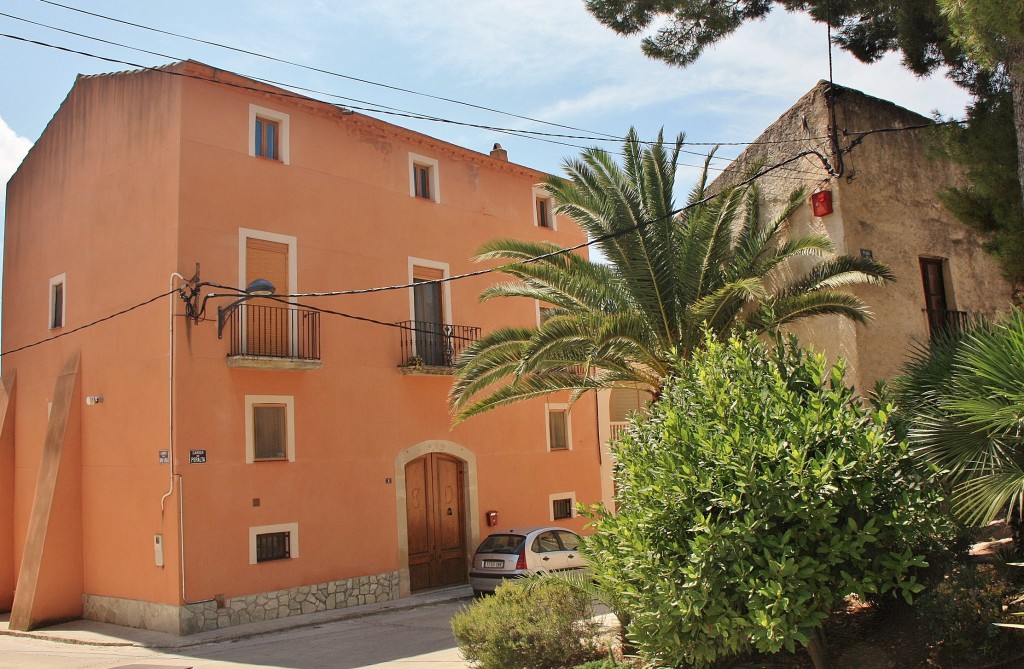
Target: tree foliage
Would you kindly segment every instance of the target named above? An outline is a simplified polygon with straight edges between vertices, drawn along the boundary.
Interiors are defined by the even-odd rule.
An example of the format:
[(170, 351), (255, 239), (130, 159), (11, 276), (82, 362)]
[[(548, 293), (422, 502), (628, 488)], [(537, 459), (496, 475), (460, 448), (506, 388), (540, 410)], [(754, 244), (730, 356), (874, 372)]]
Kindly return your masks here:
[(900, 596), (908, 601), (923, 588), (918, 572), (946, 529), (940, 494), (909, 455), (908, 446), (893, 437), (884, 411), (866, 410), (843, 381), (843, 365), (828, 366), (823, 356), (802, 352), (793, 340), (770, 347), (751, 334), (720, 341), (711, 336), (669, 383), (645, 416), (636, 416), (624, 439), (615, 445), (616, 513), (598, 508), (593, 515), (596, 533), (584, 542), (600, 588), (616, 591), (631, 617), (629, 635), (647, 658), (664, 666), (710, 667), (722, 659), (753, 649), (766, 652), (807, 647), (818, 665), (827, 656), (818, 633), (830, 612), (849, 592), (872, 598)]
[(978, 524), (991, 521), (1007, 509), (1020, 520), (1024, 506), (1024, 313), (1015, 309), (1004, 321), (996, 323), (981, 322), (966, 332), (951, 331), (916, 350), (893, 385), (904, 420), (910, 425), (908, 434), (917, 454), (941, 470), (943, 478), (954, 487), (953, 506), (967, 521)]
[[(766, 17), (774, 8), (804, 12), (817, 22), (829, 22), (835, 29), (834, 42), (862, 61), (871, 63), (890, 51), (900, 53), (907, 68), (921, 76), (945, 65), (952, 80), (972, 93), (976, 101), (965, 129), (944, 134), (949, 143), (948, 156), (966, 167), (969, 185), (944, 196), (950, 210), (968, 225), (980, 223), (992, 234), (990, 247), (1011, 281), (1019, 281), (1022, 262), (1012, 251), (1024, 244), (1020, 211), (1024, 200), (1024, 104), (1024, 3), (1019, 0), (786, 0), (587, 0), (587, 8), (597, 19), (620, 34), (639, 34), (654, 25), (660, 26), (640, 43), (645, 55), (684, 67), (695, 61), (707, 47), (732, 34), (742, 23)], [(1013, 169), (1017, 187), (1008, 187), (1003, 176)], [(978, 154), (989, 149), (989, 169)], [(991, 122), (995, 117), (1008, 121), (1001, 125)]]
[(986, 237), (985, 248), (998, 262), (1006, 279), (1014, 286), (1024, 286), (1024, 207), (1018, 187), (1018, 160), (1013, 138), (1013, 110), (1009, 91), (998, 80), (984, 85), (989, 92), (975, 100), (967, 110), (967, 126), (948, 124), (937, 128), (936, 152), (963, 167), (966, 179), (964, 186), (948, 188), (938, 194), (944, 206), (962, 222)]
[(950, 44), (948, 24), (941, 15), (935, 0), (848, 0), (842, 3), (825, 0), (738, 0), (734, 2), (718, 2), (714, 0), (586, 0), (587, 8), (597, 19), (620, 34), (628, 35), (637, 34), (658, 23), (656, 32), (642, 40), (644, 54), (683, 67), (695, 61), (706, 48), (729, 36), (745, 22), (765, 18), (774, 8), (804, 12), (817, 22), (831, 21), (836, 31), (835, 41), (862, 61), (871, 62), (892, 51), (900, 51), (908, 68), (922, 75), (942, 64), (957, 66), (961, 53)]
[[(787, 323), (817, 315), (836, 314), (864, 323), (870, 315), (866, 306), (842, 287), (860, 283), (885, 283), (893, 279), (887, 267), (870, 260), (835, 254), (832, 242), (824, 235), (789, 236), (785, 220), (805, 197), (795, 191), (786, 209), (775, 219), (762, 218), (755, 186), (740, 185), (710, 198), (706, 189), (707, 169), (691, 194), (684, 212), (676, 214), (673, 194), (676, 166), (684, 137), (667, 146), (662, 137), (648, 146), (631, 129), (623, 148), (624, 164), (620, 166), (609, 152), (595, 148), (564, 164), (569, 180), (551, 179), (546, 185), (560, 213), (571, 217), (596, 243), (608, 263), (595, 263), (550, 244), (500, 238), (485, 245), (479, 258), (509, 263), (500, 268), (516, 280), (488, 288), (480, 299), (531, 297), (554, 306), (553, 314), (537, 328), (502, 328), (489, 333), (469, 346), (459, 358), (450, 399), (459, 419), (499, 406), (565, 389), (578, 393), (626, 382), (642, 384), (656, 391), (680, 358), (685, 359), (703, 342), (702, 325), (721, 338), (740, 325), (759, 331), (772, 331)], [(798, 276), (789, 262), (799, 257), (817, 260), (807, 273)]]

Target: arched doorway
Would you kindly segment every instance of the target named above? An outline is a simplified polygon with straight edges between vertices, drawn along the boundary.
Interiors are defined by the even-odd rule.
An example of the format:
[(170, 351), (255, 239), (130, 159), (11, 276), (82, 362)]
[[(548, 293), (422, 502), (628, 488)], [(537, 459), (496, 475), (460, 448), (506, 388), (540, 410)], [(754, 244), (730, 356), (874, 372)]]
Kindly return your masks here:
[(467, 582), (467, 567), (465, 477), (465, 467), (462, 461), (448, 454), (434, 452), (423, 455), (405, 465), (406, 514), (408, 547), (408, 563), (410, 592), (460, 584)]

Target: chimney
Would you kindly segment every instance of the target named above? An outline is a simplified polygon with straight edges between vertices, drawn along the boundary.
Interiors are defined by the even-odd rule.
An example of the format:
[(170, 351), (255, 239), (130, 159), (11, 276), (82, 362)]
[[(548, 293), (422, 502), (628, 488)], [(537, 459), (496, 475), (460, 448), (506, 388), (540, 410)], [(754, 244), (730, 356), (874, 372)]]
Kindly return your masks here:
[(501, 147), (500, 143), (495, 143), (490, 153), (490, 156), (501, 160), (508, 161), (508, 154), (506, 150)]

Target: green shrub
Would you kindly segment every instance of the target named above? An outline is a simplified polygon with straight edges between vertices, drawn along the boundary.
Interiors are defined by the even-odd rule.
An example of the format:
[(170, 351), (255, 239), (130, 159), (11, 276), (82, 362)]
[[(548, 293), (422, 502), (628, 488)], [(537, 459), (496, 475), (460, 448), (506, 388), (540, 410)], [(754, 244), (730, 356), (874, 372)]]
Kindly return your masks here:
[(927, 623), (936, 640), (940, 642), (939, 652), (942, 666), (962, 666), (962, 664), (1008, 657), (1020, 653), (1021, 631), (997, 627), (994, 623), (1005, 623), (1014, 621), (1003, 608), (1012, 599), (1010, 586), (1000, 575), (997, 568), (991, 565), (964, 564), (956, 566), (943, 581), (921, 595), (916, 603), (916, 609)]
[(499, 586), (493, 596), (481, 599), (457, 613), (450, 623), (464, 658), (482, 669), (557, 669), (574, 666), (601, 657), (605, 651), (598, 642), (599, 626), (593, 619), (593, 609), (589, 597), (566, 583), (553, 579), (533, 585), (528, 590), (518, 583), (510, 582)]
[(867, 410), (843, 382), (843, 365), (828, 366), (823, 356), (804, 353), (793, 340), (771, 347), (753, 337), (736, 336), (725, 342), (710, 341), (683, 365), (645, 417), (639, 417), (616, 447), (616, 514), (598, 509), (594, 514), (596, 534), (584, 543), (600, 587), (618, 592), (630, 617), (629, 637), (648, 660), (668, 666), (708, 667), (725, 658), (755, 649), (767, 653), (806, 647), (817, 665), (828, 656), (819, 631), (832, 610), (846, 595), (911, 598), (923, 589), (917, 573), (926, 565), (924, 544), (931, 550), (947, 529), (940, 492), (909, 456), (907, 444), (892, 437), (885, 411)]

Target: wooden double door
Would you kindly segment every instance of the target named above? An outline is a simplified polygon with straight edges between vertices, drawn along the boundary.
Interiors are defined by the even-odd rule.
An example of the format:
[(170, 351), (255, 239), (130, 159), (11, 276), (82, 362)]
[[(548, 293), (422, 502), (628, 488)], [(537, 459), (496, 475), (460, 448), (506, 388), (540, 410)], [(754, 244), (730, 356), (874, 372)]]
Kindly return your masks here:
[(461, 584), (467, 582), (466, 547), (466, 521), (464, 483), (465, 469), (462, 461), (442, 453), (429, 453), (407, 464), (405, 468), (407, 525), (408, 535), (410, 587), (411, 591)]

